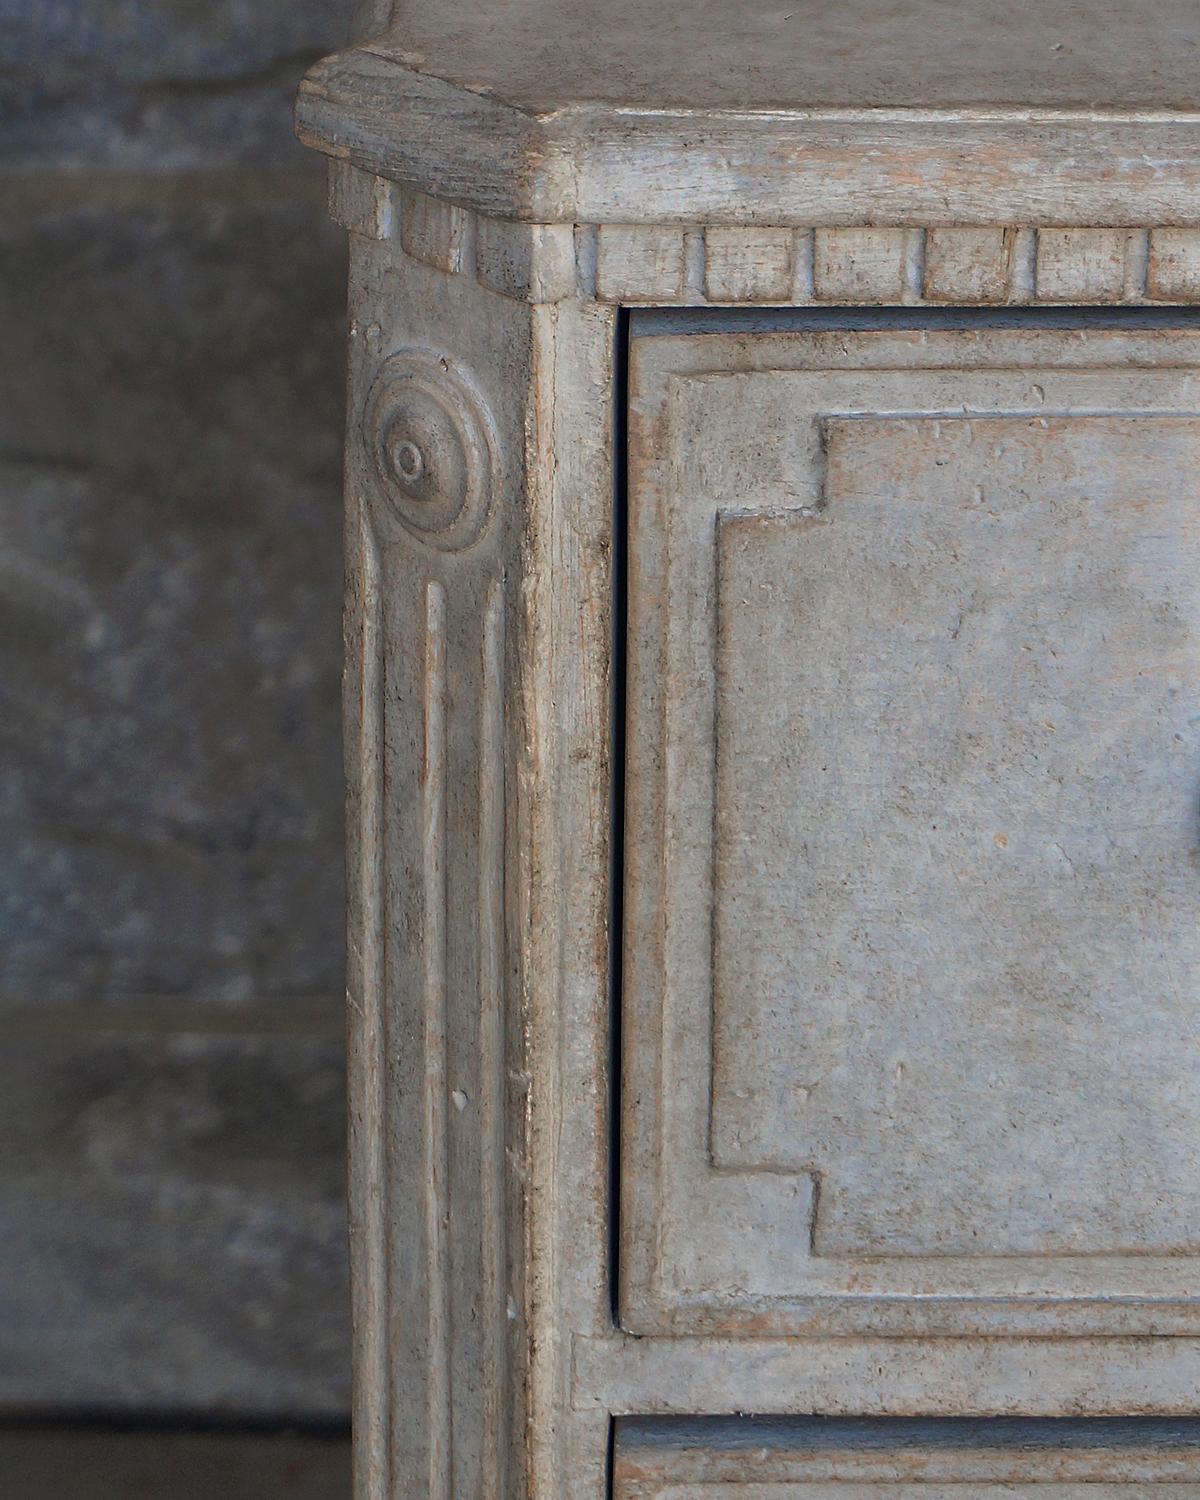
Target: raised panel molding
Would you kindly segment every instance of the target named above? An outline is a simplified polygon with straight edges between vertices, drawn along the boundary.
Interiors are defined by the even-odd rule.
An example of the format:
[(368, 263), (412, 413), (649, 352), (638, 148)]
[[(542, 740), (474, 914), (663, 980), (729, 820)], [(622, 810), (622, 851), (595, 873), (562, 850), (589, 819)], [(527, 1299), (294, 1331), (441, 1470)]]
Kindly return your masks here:
[(577, 226), (521, 223), (490, 218), (340, 162), (332, 162), (328, 179), (331, 216), (355, 234), (378, 240), (396, 239), (410, 257), (446, 272), (470, 274), (498, 294), (531, 303), (553, 303), (579, 296), (616, 304), (744, 306), (869, 305), (879, 306), (1178, 305), (1200, 302), (1200, 229), (1006, 226), (823, 227), (624, 225)]
[[(813, 1176), (813, 1257), (1194, 1256), (1200, 1248), (1200, 1176), (1192, 1140), (1200, 1133), (1200, 1098), (1178, 1090), (1171, 1112), (1143, 1130), (1128, 1082), (1147, 1031), (1165, 1041), (1150, 1078), (1191, 1043), (1175, 990), (1200, 968), (1194, 929), (1193, 768), (1182, 753), (1151, 767), (1150, 743), (1186, 744), (1193, 700), (1182, 682), (1167, 702), (1152, 662), (1174, 660), (1200, 620), (1191, 610), (1192, 495), (1170, 476), (1200, 470), (1200, 419), (1132, 412), (1122, 415), (855, 416), (821, 420), (824, 489), (818, 509), (717, 511), (712, 1163), (719, 1169)], [(1055, 550), (1072, 561), (1064, 577), (1043, 579), (1032, 616), (1023, 584)], [(1141, 776), (1122, 779), (1118, 828), (1109, 776), (1143, 756)], [(1083, 506), (1069, 476), (1084, 471), (1105, 453)], [(1070, 1078), (1070, 1124), (1064, 1128), (1059, 1080)], [(1157, 912), (1156, 942), (1145, 943), (1145, 910)], [(1014, 1026), (1042, 1045), (1013, 1050)], [(1123, 1057), (1121, 1070), (1104, 1067), (1096, 1049)]]
[(760, 334), (751, 349), (706, 338), (635, 340), (632, 386), (621, 1259), (623, 1324), (636, 1334), (1186, 1332), (1199, 1318), (1200, 1093), (1188, 1085), (1163, 1096), (1158, 1083), (1191, 1045), (1195, 972), (1194, 766), (1187, 754), (1196, 688), (1183, 666), (1200, 631), (1191, 581), (1200, 547), (1190, 479), (1200, 461), (1200, 372), (1192, 336), (993, 330), (983, 342), (955, 331)]

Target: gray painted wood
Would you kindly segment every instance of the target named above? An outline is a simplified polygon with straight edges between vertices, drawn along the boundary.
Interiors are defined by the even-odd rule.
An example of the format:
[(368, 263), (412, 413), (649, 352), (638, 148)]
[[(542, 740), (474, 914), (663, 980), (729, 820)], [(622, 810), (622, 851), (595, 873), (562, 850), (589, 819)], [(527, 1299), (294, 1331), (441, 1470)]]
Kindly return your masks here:
[(340, 1433), (320, 1434), (226, 1430), (186, 1432), (17, 1425), (0, 1428), (0, 1483), (8, 1500), (38, 1500), (50, 1494), (78, 1500), (157, 1500), (169, 1496), (171, 1500), (344, 1500), (350, 1493), (350, 1442)]
[(308, 74), (296, 105), (301, 140), (327, 154), (501, 218), (546, 222), (650, 223), (699, 219), (718, 224), (856, 225), (866, 216), (874, 223), (1136, 225), (1147, 222), (1195, 224), (1200, 217), (1200, 133), (1195, 112), (1061, 112), (1029, 108), (947, 111), (801, 111), (758, 114), (605, 109), (583, 104), (538, 117), (416, 72), (368, 48), (331, 56)]
[(915, 227), (746, 225), (540, 224), (488, 217), (335, 159), (329, 172), (330, 215), (352, 231), (380, 241), (397, 238), (408, 255), (440, 269), (474, 276), (492, 290), (532, 303), (564, 302), (579, 294), (612, 304), (817, 306), (1176, 305), (1200, 301), (1200, 229), (1181, 227), (1096, 228), (1008, 227), (996, 224)]
[(873, 1327), (944, 1333), (1058, 1326), (1175, 1331), (1194, 1326), (1200, 1096), (1185, 1066), (1196, 1027), (1194, 707), (1181, 669), (1190, 651), (1198, 346), (1193, 333), (887, 332), (638, 339), (632, 373), (626, 890), (623, 1305), (627, 1327), (643, 1332)]
[[(708, 39), (686, 12), (617, 18), (595, 65), (645, 49), (606, 95), (576, 52), (528, 73), (541, 42), (570, 35), (572, 8), (470, 12), (417, 5), (376, 40), (327, 61), (305, 82), (299, 130), (332, 158), (331, 205), (354, 243), (347, 475), (353, 1168), (359, 1500), (397, 1492), (598, 1499), (606, 1489), (613, 1418), (730, 1412), (1080, 1416), (1191, 1411), (1200, 1382), (1196, 1321), (1193, 858), (1191, 737), (1197, 344), (1187, 319), (1145, 313), (1112, 328), (1012, 308), (1181, 306), (1200, 294), (1200, 145), (1175, 51), (1195, 44), (1192, 13), (1164, 14), (1154, 38), (1124, 12), (1046, 67), (1006, 39), (982, 71), (949, 88), (955, 42), (918, 72), (919, 110), (835, 70), (835, 18), (769, 64), (779, 16), (751, 8), (721, 56), (759, 83), (731, 100), (693, 75)], [(620, 308), (764, 305), (824, 313), (636, 317), (629, 410), (621, 412)], [(621, 613), (620, 431), (629, 415), (628, 617)], [(624, 788), (623, 931), (612, 902)], [(628, 719), (617, 725), (614, 661), (628, 658)], [(1117, 62), (1133, 36), (1151, 47), (1147, 70)]]
[(1196, 79), (1196, 16), (1187, 0), (1158, 0), (1152, 11), (1096, 0), (1084, 26), (1070, 0), (1002, 10), (975, 2), (949, 10), (941, 0), (846, 0), (838, 8), (793, 6), (773, 0), (684, 0), (647, 11), (628, 0), (481, 0), (467, 9), (430, 0), (394, 0), (392, 20), (371, 44), (373, 50), (461, 88), (503, 100), (533, 115), (585, 103), (656, 109), (786, 111), (801, 108), (898, 109), (1004, 108), (1019, 105), (1057, 110), (1190, 110), (1200, 102)]
[(701, 1495), (728, 1500), (746, 1494), (771, 1500), (874, 1500), (882, 1495), (900, 1500), (945, 1500), (965, 1492), (982, 1500), (1028, 1495), (1034, 1500), (1131, 1500), (1159, 1489), (1178, 1500), (1193, 1500), (1200, 1491), (1200, 1453), (1195, 1422), (1134, 1421), (1060, 1422), (1031, 1421), (807, 1420), (620, 1421), (617, 1426), (613, 1488), (618, 1500), (647, 1500), (660, 1495)]
[[(520, 973), (503, 870), (518, 717), (506, 694), (515, 650), (512, 631), (518, 600), (505, 589), (506, 568), (515, 577), (531, 335), (529, 308), (439, 269), (355, 235), (351, 351), (351, 438), (347, 459), (348, 650), (354, 669), (347, 679), (351, 900), (351, 1221), (358, 1371), (355, 1412), (361, 1493), (388, 1494), (401, 1476), (431, 1493), (504, 1491), (506, 1458), (520, 1407), (520, 1352), (521, 1033), (504, 1000)], [(441, 232), (448, 257), (459, 228), (445, 213), (418, 225), (426, 249)], [(394, 296), (401, 267), (405, 297)]]
[(975, 4), (948, 9), (938, 0), (903, 5), (862, 0), (832, 8), (702, 0), (648, 9), (625, 0), (524, 0), (464, 7), (422, 0), (401, 6), (381, 36), (318, 64), (302, 86), (297, 114), (303, 139), (335, 156), (501, 217), (550, 222), (650, 223), (700, 217), (719, 223), (838, 224), (870, 222), (1124, 224), (1195, 219), (1200, 202), (1200, 102), (1196, 91), (1197, 19), (1191, 0), (1160, 0), (1150, 9), (1105, 0), (1082, 21), (1067, 0), (1013, 10)]

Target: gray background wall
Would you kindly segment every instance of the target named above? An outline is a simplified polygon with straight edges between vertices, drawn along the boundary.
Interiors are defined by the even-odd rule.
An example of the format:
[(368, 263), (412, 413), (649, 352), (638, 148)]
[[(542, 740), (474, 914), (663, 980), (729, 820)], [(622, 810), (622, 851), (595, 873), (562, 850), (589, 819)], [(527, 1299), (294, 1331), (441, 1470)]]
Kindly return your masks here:
[(343, 1112), (339, 671), (343, 237), (323, 216), (321, 167), (291, 139), (290, 97), (308, 61), (340, 43), (349, 14), (346, 0), (12, 0), (0, 9), (0, 1410), (344, 1419), (348, 1396), (342, 1161)]

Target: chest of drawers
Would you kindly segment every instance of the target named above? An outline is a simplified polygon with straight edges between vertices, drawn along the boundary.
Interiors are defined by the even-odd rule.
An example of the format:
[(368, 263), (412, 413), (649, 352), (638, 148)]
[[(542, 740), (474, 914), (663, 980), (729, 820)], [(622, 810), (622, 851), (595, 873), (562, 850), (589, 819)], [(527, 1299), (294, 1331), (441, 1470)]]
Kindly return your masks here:
[(1124, 1499), (1169, 1483), (1175, 1500), (1200, 1492), (1200, 766), (1200, 20), (1193, 4), (1043, 6), (1033, 15), (979, 4), (681, 5), (419, 2), (312, 70), (299, 95), (300, 135), (330, 156), (330, 209), (352, 236), (347, 478), (347, 761), (350, 783), (352, 1194), (358, 1498), (621, 1500), (945, 1500), (949, 1496)]

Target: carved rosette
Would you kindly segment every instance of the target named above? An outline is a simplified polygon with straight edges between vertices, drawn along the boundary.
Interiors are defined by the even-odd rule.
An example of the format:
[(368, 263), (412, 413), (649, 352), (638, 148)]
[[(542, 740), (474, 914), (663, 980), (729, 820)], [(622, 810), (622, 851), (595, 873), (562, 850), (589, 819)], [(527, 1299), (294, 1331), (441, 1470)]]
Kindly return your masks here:
[(428, 349), (403, 349), (382, 363), (369, 391), (361, 430), (371, 466), (392, 515), (413, 538), (440, 551), (460, 551), (474, 544), (486, 528), (496, 487), (497, 446), (492, 418), (473, 383), (448, 356)]

